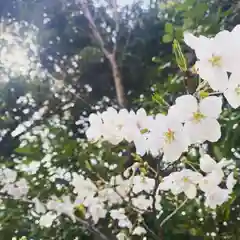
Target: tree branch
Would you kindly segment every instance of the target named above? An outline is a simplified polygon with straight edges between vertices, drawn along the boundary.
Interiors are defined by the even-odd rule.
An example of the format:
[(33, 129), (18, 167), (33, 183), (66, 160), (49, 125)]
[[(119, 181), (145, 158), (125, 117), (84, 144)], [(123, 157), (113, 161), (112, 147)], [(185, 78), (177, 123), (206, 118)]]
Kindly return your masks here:
[(94, 234), (97, 235), (98, 239), (107, 240), (112, 240), (117, 239), (113, 236), (110, 237), (112, 238), (109, 238), (99, 230), (95, 227), (86, 221), (80, 218), (77, 218), (76, 216), (76, 220), (80, 223), (88, 230)]
[(116, 54), (117, 48), (117, 39), (118, 41), (117, 37), (119, 32), (120, 25), (119, 18), (118, 7), (117, 0), (110, 0), (112, 6), (114, 21), (115, 19), (115, 30), (116, 36), (114, 45), (113, 49), (113, 53)]
[[(118, 64), (117, 63), (116, 57), (117, 45), (117, 40), (115, 43), (112, 51), (109, 51), (105, 46), (104, 41), (98, 30), (91, 13), (88, 7), (88, 4), (86, 0), (80, 0), (80, 2), (84, 15), (88, 21), (94, 37), (101, 49), (105, 56), (108, 60), (110, 64), (112, 70), (112, 74), (114, 81), (117, 99), (119, 106), (123, 108), (126, 108), (127, 104), (127, 100), (125, 94), (124, 88)], [(114, 16), (116, 23), (116, 31), (120, 30), (119, 29), (119, 23), (117, 9), (117, 4), (116, 0), (113, 0)]]
[(188, 200), (188, 198), (186, 198), (175, 210), (164, 219), (163, 220), (160, 224), (160, 227), (162, 227), (171, 217), (175, 215), (178, 211), (179, 210), (185, 205)]

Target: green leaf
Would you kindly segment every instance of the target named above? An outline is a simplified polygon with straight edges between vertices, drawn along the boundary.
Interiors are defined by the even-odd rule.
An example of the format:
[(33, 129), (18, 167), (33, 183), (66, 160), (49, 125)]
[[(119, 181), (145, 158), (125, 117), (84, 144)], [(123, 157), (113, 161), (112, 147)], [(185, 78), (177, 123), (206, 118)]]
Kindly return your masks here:
[(209, 96), (209, 93), (204, 91), (200, 91), (199, 94), (200, 98), (205, 98)]
[(187, 71), (187, 65), (186, 60), (182, 52), (179, 42), (175, 39), (173, 43), (173, 52), (174, 52), (177, 64), (179, 67), (183, 72)]
[(165, 25), (165, 32), (169, 34), (170, 35), (174, 34), (173, 33), (173, 25), (172, 24), (167, 22)]
[(183, 39), (183, 32), (182, 28), (177, 28), (175, 31), (175, 35), (176, 39), (180, 41), (181, 40)]
[(168, 104), (164, 99), (164, 98), (157, 93), (154, 93), (152, 96), (152, 100), (160, 105), (164, 105), (163, 104), (167, 106), (168, 106)]
[(164, 43), (168, 43), (172, 41), (173, 40), (173, 36), (168, 34), (165, 34), (162, 39), (162, 40)]
[(159, 57), (153, 57), (152, 60), (154, 63), (162, 63), (162, 59)]
[(32, 148), (29, 146), (25, 146), (27, 147), (19, 148), (15, 149), (15, 152), (18, 153), (24, 154), (28, 154), (32, 153)]

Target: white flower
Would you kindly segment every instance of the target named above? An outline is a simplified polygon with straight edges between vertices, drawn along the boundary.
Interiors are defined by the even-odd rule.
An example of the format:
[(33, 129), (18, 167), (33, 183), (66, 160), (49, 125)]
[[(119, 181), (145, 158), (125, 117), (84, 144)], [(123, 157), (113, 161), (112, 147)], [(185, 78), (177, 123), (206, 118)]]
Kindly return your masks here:
[(128, 240), (128, 238), (124, 232), (121, 232), (116, 235), (116, 236), (118, 240)]
[(162, 198), (161, 197), (159, 194), (156, 194), (155, 197), (155, 206), (154, 206), (156, 210), (161, 211), (162, 211), (162, 207), (161, 203), (160, 203)]
[(119, 195), (127, 201), (128, 199), (128, 195), (131, 189), (132, 185), (132, 183), (130, 179), (128, 179), (124, 180), (121, 175), (116, 175), (118, 176), (113, 176), (110, 181), (111, 187), (112, 185), (115, 189), (118, 195)]
[(75, 203), (72, 203), (70, 196), (66, 195), (59, 198), (52, 196), (51, 201), (50, 199), (47, 203), (47, 206), (48, 210), (52, 210), (56, 212), (58, 216), (59, 215), (64, 214), (68, 216), (73, 220), (71, 221), (75, 221), (75, 217), (74, 213)]
[(231, 38), (230, 32), (226, 31), (222, 31), (217, 34), (214, 38), (207, 38), (203, 36), (198, 38), (189, 33), (184, 34), (184, 40), (191, 48), (195, 50), (196, 55), (199, 61), (196, 62), (196, 67), (201, 78), (207, 81), (213, 90), (220, 91), (224, 91), (227, 85), (228, 79), (227, 71), (230, 72), (235, 69), (236, 63), (234, 63), (235, 56), (235, 52), (230, 48), (227, 52), (226, 50), (229, 45), (228, 43)]
[(19, 190), (19, 196), (23, 196), (27, 195), (29, 188), (28, 181), (27, 183), (26, 179), (22, 178), (14, 184), (16, 185), (16, 186)]
[(204, 192), (208, 194), (215, 190), (222, 181), (224, 175), (220, 173), (223, 173), (219, 171), (213, 171), (204, 177), (200, 180), (199, 181), (199, 188)]
[(103, 123), (100, 114), (95, 114), (91, 113), (89, 117), (90, 126), (87, 130), (86, 133), (86, 137), (87, 135), (88, 140), (93, 141), (97, 141), (101, 139), (103, 131)]
[(184, 95), (177, 98), (176, 103), (170, 110), (174, 115), (178, 114), (178, 117), (185, 123), (184, 128), (185, 134), (189, 136), (191, 143), (203, 142), (207, 140), (211, 142), (216, 142), (221, 136), (221, 132), (220, 125), (217, 120), (221, 112), (222, 102), (221, 98), (213, 96), (207, 97), (201, 100), (199, 104), (196, 99), (196, 98), (191, 95)]
[(25, 172), (30, 175), (31, 174), (36, 174), (36, 173), (40, 167), (41, 163), (40, 161), (31, 161), (31, 163), (29, 164), (21, 164), (19, 167), (20, 170)]
[(163, 114), (158, 114), (155, 119), (154, 125), (152, 128), (154, 129), (149, 138), (149, 142), (151, 146), (151, 152), (156, 154), (152, 154), (156, 156), (159, 151), (164, 153), (163, 157), (163, 161), (169, 162), (173, 162), (177, 160), (181, 155), (183, 152), (187, 151), (189, 142), (188, 140), (188, 136), (184, 133), (182, 124), (174, 115), (170, 114), (166, 116), (162, 115)]
[(6, 192), (13, 197), (18, 199), (24, 197), (28, 193), (29, 187), (27, 181), (24, 179), (20, 179), (20, 180), (16, 182), (13, 184), (6, 184), (1, 190), (2, 192)]
[(110, 107), (106, 110), (106, 111), (102, 113), (102, 120), (104, 125), (103, 132), (103, 139), (115, 145), (119, 144), (123, 139), (123, 135), (121, 131), (125, 123), (124, 123), (128, 114), (127, 110), (122, 110), (120, 114), (114, 108)]
[(106, 214), (107, 214), (107, 210), (106, 210), (104, 205), (100, 200), (100, 199), (95, 197), (93, 198), (87, 198), (85, 202), (83, 203), (86, 208), (87, 206), (87, 212), (85, 216), (87, 218), (91, 217), (94, 223), (97, 224), (100, 218), (105, 218)]
[(128, 229), (132, 228), (132, 224), (128, 218), (125, 214), (125, 210), (122, 208), (118, 209), (114, 209), (110, 211), (110, 215), (114, 220), (118, 220), (118, 226), (121, 228), (130, 228)]
[(2, 168), (4, 169), (0, 169), (0, 181), (2, 184), (6, 184), (15, 182), (17, 177), (17, 172), (11, 169), (7, 168)]
[(132, 203), (134, 207), (135, 207), (139, 210), (141, 211), (145, 211), (149, 209), (150, 208), (152, 208), (153, 201), (152, 197), (148, 198), (147, 197), (143, 195), (140, 195), (132, 199)]
[(223, 175), (222, 169), (222, 165), (221, 162), (218, 163), (212, 158), (207, 154), (205, 154), (201, 156), (200, 161), (200, 168), (203, 172), (208, 173), (210, 173), (214, 171), (219, 171), (221, 176), (222, 175)]
[(202, 175), (197, 172), (193, 171), (189, 169), (183, 169), (182, 171), (178, 172), (174, 172), (172, 173), (168, 176), (164, 178), (162, 183), (160, 183), (159, 188), (159, 190), (171, 190), (174, 195), (177, 195), (183, 192), (190, 199), (192, 199), (196, 197), (197, 193), (197, 189), (196, 185), (197, 185), (202, 176)]
[(73, 175), (73, 179), (71, 183), (74, 187), (74, 192), (82, 196), (83, 198), (91, 196), (94, 196), (97, 191), (97, 188), (93, 182), (88, 178), (85, 179), (82, 175), (79, 175), (75, 173)]
[(125, 209), (121, 208), (117, 209), (114, 209), (110, 210), (110, 215), (114, 220), (118, 220), (126, 218), (125, 211)]
[(75, 217), (74, 212), (75, 204), (73, 204), (72, 200), (71, 202), (70, 196), (66, 195), (67, 196), (62, 196), (61, 199), (61, 206), (59, 210), (57, 211), (60, 212), (63, 214), (66, 214), (68, 216), (75, 222)]
[(234, 173), (233, 172), (229, 174), (227, 178), (226, 185), (229, 191), (232, 191), (233, 189), (233, 188), (237, 182), (236, 178), (235, 180), (234, 177)]
[(155, 180), (147, 177), (141, 176), (134, 176), (133, 179), (133, 187), (132, 191), (136, 194), (141, 192), (144, 191), (148, 193), (152, 192), (154, 188), (155, 184)]
[(45, 213), (46, 212), (46, 208), (45, 207), (38, 198), (36, 198), (32, 199), (32, 200), (35, 205), (35, 209), (36, 213), (40, 214), (41, 213)]
[(222, 170), (222, 165), (219, 163), (218, 163), (208, 155), (206, 154), (204, 154), (200, 159), (200, 168), (203, 172), (207, 173), (207, 175), (199, 180), (199, 187), (203, 192), (207, 193), (212, 191), (217, 188), (220, 183), (222, 182), (224, 175), (223, 171)]
[(149, 151), (149, 143), (148, 145), (149, 132), (151, 129), (152, 125), (154, 121), (152, 116), (147, 116), (146, 111), (142, 108), (141, 107), (136, 113), (134, 121), (129, 121), (129, 126), (132, 130), (132, 139), (135, 145), (137, 153), (142, 156), (147, 152)]
[(240, 74), (237, 72), (233, 72), (230, 77), (227, 85), (227, 89), (224, 91), (224, 95), (230, 105), (234, 108), (238, 108), (240, 105)]
[(51, 227), (52, 224), (55, 219), (56, 219), (57, 215), (51, 212), (49, 212), (46, 214), (41, 216), (40, 221), (39, 219), (39, 224), (41, 227), (45, 227), (47, 228)]
[(137, 226), (133, 231), (132, 235), (139, 235), (137, 236), (145, 235), (147, 233), (145, 228), (141, 227), (142, 226)]
[(115, 108), (109, 107), (107, 110), (100, 114), (101, 113), (94, 114), (90, 114), (89, 118), (90, 126), (86, 132), (86, 134), (89, 140), (96, 141), (102, 139), (116, 145), (124, 139), (129, 142), (136, 141), (136, 145), (142, 141), (145, 137), (143, 131), (149, 128), (151, 120), (153, 120), (152, 116), (147, 116), (147, 115), (144, 109), (139, 109), (136, 114), (132, 111), (128, 112), (126, 109), (122, 109), (118, 112)]
[(122, 199), (120, 195), (119, 197), (119, 195), (114, 189), (110, 188), (105, 188), (103, 189), (98, 192), (98, 196), (103, 202), (106, 201), (107, 201), (109, 206), (111, 206), (118, 203), (119, 204), (121, 204), (123, 200)]
[(229, 196), (229, 190), (227, 189), (221, 189), (220, 187), (216, 187), (215, 189), (210, 192), (209, 191), (206, 195), (205, 205), (213, 209), (217, 208), (216, 207), (221, 205), (228, 200)]

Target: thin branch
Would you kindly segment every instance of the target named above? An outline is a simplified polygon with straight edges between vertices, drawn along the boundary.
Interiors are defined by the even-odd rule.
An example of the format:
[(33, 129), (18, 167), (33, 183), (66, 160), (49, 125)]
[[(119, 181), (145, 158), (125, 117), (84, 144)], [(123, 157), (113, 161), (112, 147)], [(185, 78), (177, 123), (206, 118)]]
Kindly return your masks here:
[(159, 184), (160, 170), (160, 161), (158, 161), (157, 165), (157, 169), (155, 179), (156, 177), (155, 184), (153, 191), (153, 199), (152, 208), (154, 213), (156, 214), (156, 210), (155, 206), (156, 202), (156, 196), (158, 189)]
[[(120, 107), (124, 108), (127, 106), (127, 102), (120, 72), (118, 64), (117, 65), (116, 55), (117, 46), (115, 43), (115, 48), (116, 50), (110, 51), (105, 47), (105, 44), (103, 39), (98, 30), (91, 13), (88, 7), (88, 4), (86, 0), (80, 0), (80, 2), (84, 14), (89, 23), (93, 35), (95, 39), (98, 43), (101, 49), (105, 56), (108, 60), (110, 64), (114, 81), (117, 98), (118, 103)], [(116, 23), (116, 28), (118, 31), (118, 23)]]
[(120, 26), (119, 15), (118, 11), (118, 7), (117, 0), (111, 0), (112, 7), (113, 11), (113, 15), (115, 22), (115, 30), (116, 36), (114, 45), (113, 49), (113, 53), (116, 54), (117, 48), (117, 39), (118, 41), (117, 37), (119, 32)]
[[(82, 219), (75, 216), (75, 219), (79, 222), (88, 230), (99, 237), (99, 239), (106, 240), (112, 240), (116, 239), (112, 236), (111, 235), (111, 239), (110, 239), (106, 236), (99, 230), (95, 227), (86, 221)], [(1, 193), (0, 191), (0, 199), (8, 199), (13, 200), (20, 201), (24, 203), (30, 204), (34, 204), (33, 201), (29, 200), (25, 198), (21, 199), (16, 199), (4, 193)]]
[(142, 221), (144, 227), (148, 230), (149, 234), (150, 232), (152, 236), (155, 240), (159, 240), (159, 236), (149, 228), (145, 221), (143, 219), (143, 223)]
[(95, 227), (86, 221), (80, 218), (75, 217), (78, 222), (79, 222), (87, 229), (91, 232), (99, 237), (99, 239), (106, 240), (110, 240), (114, 239), (114, 237), (113, 239), (111, 235), (111, 239), (109, 238), (99, 230)]
[(0, 199), (7, 200), (18, 201), (23, 203), (32, 204), (34, 203), (32, 201), (25, 198), (15, 198), (12, 196), (11, 196), (8, 194), (1, 192), (0, 193)]
[(188, 200), (187, 197), (174, 211), (170, 214), (160, 223), (160, 227), (162, 227), (171, 217), (175, 215), (178, 211), (179, 210), (185, 205)]

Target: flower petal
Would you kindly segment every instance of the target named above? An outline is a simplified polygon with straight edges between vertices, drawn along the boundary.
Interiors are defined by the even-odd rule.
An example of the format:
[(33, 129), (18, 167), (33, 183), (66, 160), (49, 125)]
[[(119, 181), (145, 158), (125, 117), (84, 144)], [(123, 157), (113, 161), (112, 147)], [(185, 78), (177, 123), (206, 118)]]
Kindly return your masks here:
[(147, 140), (143, 137), (142, 137), (135, 139), (134, 142), (136, 149), (136, 153), (140, 155), (141, 156), (143, 156), (147, 151), (148, 150), (146, 144), (147, 146)]
[(197, 194), (197, 190), (195, 185), (193, 184), (189, 184), (189, 185), (185, 190), (184, 192), (189, 199), (191, 199), (195, 198)]
[(219, 67), (214, 67), (207, 61), (209, 60), (202, 60), (204, 61), (200, 61), (196, 62), (196, 67), (201, 78), (207, 81), (212, 89), (216, 91), (220, 91), (222, 92), (226, 90), (228, 82), (228, 76), (226, 71)]
[(224, 93), (224, 95), (230, 105), (234, 108), (236, 108), (240, 106), (240, 96), (236, 90), (240, 85), (240, 74), (235, 72), (233, 73), (232, 73), (229, 79), (228, 87), (227, 89)]
[(205, 141), (203, 131), (202, 133), (202, 128), (201, 124), (199, 124), (189, 121), (190, 122), (186, 122), (184, 126), (184, 131), (186, 136), (187, 135), (189, 138), (190, 144), (200, 143), (204, 141)]
[(205, 116), (214, 118), (218, 118), (221, 113), (222, 109), (222, 99), (219, 97), (213, 96), (209, 96), (211, 97), (207, 97), (202, 100), (199, 105), (200, 109), (200, 112), (204, 114)]
[(200, 159), (200, 168), (203, 172), (208, 173), (212, 172), (215, 168), (216, 170), (217, 165), (216, 161), (207, 154), (204, 154)]
[(204, 135), (205, 140), (207, 140), (211, 142), (216, 142), (220, 139), (221, 135), (221, 129), (220, 125), (217, 120), (209, 118), (205, 118), (207, 119), (203, 119), (201, 124), (203, 132), (203, 137)]
[(175, 102), (176, 104), (172, 107), (172, 111), (170, 107), (170, 113), (168, 114), (171, 114), (171, 111), (175, 113), (175, 116), (179, 115), (178, 116), (178, 118), (183, 122), (191, 118), (193, 113), (197, 111), (198, 107), (198, 104), (196, 98), (191, 95), (185, 95), (178, 97)]
[(163, 161), (168, 162), (173, 162), (177, 160), (178, 160), (182, 153), (186, 151), (187, 149), (187, 147), (185, 139), (181, 139), (173, 141), (171, 144), (165, 144), (163, 147), (164, 154), (163, 159)]
[(234, 89), (227, 89), (224, 93), (224, 95), (228, 102), (231, 106), (231, 107), (235, 109), (239, 107), (240, 105), (240, 95), (238, 95)]
[(233, 188), (237, 182), (237, 181), (238, 180), (234, 179), (234, 175), (233, 172), (229, 174), (227, 178), (226, 185), (229, 190), (232, 191)]

